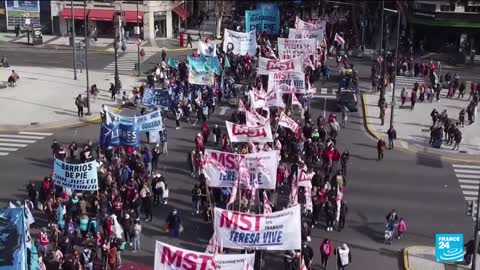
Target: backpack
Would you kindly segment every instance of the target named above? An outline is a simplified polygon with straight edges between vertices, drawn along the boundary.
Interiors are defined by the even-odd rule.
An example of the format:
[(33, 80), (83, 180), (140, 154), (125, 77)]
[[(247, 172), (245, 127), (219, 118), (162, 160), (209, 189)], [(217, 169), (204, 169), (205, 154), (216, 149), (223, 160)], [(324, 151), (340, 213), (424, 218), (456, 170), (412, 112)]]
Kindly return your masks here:
[(329, 245), (326, 243), (325, 242), (322, 246), (322, 252), (325, 254), (330, 254), (330, 245)]

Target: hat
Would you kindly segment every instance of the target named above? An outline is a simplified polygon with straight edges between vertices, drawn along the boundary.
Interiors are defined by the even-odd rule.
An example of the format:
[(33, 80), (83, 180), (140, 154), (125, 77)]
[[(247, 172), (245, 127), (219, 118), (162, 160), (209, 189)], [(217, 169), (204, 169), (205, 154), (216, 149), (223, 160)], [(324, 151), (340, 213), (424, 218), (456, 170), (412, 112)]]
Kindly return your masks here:
[(346, 243), (342, 243), (341, 248), (345, 250), (346, 249), (348, 249), (348, 247)]

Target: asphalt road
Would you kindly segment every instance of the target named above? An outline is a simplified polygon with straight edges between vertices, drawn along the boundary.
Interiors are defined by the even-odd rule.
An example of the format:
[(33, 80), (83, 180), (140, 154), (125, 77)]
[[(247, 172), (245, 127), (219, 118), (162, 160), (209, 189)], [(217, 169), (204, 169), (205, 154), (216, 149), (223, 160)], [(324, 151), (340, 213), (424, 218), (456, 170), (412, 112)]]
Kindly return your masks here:
[[(386, 152), (384, 161), (376, 162), (376, 142), (369, 137), (364, 128), (362, 110), (351, 115), (346, 128), (341, 130), (338, 141), (340, 151), (348, 149), (351, 153), (345, 198), (349, 206), (346, 228), (343, 232), (326, 232), (322, 226), (312, 231), (312, 247), (315, 253), (314, 265), (318, 268), (319, 260), (319, 244), (326, 236), (334, 241), (334, 245), (345, 241), (352, 247), (353, 262), (349, 269), (402, 269), (401, 249), (410, 245), (434, 245), (434, 233), (455, 232), (465, 234), (465, 239), (471, 238), (473, 223), (472, 219), (465, 216), (465, 204), (450, 164), (439, 159), (395, 150)], [(192, 216), (190, 211), (191, 189), (196, 181), (189, 176), (186, 160), (188, 151), (194, 148), (193, 139), (199, 129), (198, 125), (185, 124), (182, 130), (174, 130), (174, 121), (170, 119), (165, 122), (169, 133), (169, 156), (161, 158), (161, 169), (169, 184), (171, 191), (168, 206), (156, 208), (154, 212), (154, 222), (143, 223), (145, 235), (142, 239), (142, 251), (135, 254), (127, 251), (123, 255), (124, 259), (151, 264), (153, 260), (154, 244), (155, 239), (185, 248), (201, 251), (205, 249), (212, 230), (211, 226), (202, 221), (200, 217)], [(61, 143), (68, 144), (73, 140), (84, 144), (88, 139), (97, 140), (99, 133), (99, 124), (94, 124), (75, 128), (65, 128), (48, 131), (55, 134), (49, 138), (21, 149), (5, 157), (0, 157), (0, 171), (2, 171), (2, 187), (0, 191), (0, 203), (5, 207), (10, 200), (22, 199), (26, 196), (25, 185), (32, 180), (39, 180), (51, 172), (53, 161), (50, 156), (50, 146), (52, 138), (57, 138)], [(404, 238), (388, 246), (383, 243), (384, 226), (386, 213), (395, 208), (407, 221), (408, 231)], [(177, 209), (185, 224), (185, 233), (178, 239), (173, 239), (164, 233), (161, 228), (168, 213), (173, 207)], [(314, 119), (324, 111), (328, 112), (335, 109), (335, 101), (319, 99), (312, 100), (312, 114)], [(282, 268), (283, 263), (278, 253), (270, 252), (265, 257), (269, 264), (264, 269)], [(210, 119), (210, 126), (218, 122), (221, 126), (234, 109), (223, 110), (217, 109), (217, 114)], [(368, 66), (356, 63), (362, 77), (368, 76), (370, 71)], [(37, 64), (47, 61), (53, 54), (39, 52)], [(15, 56), (8, 56), (10, 60), (28, 58), (21, 51)], [(38, 227), (45, 225), (45, 220), (37, 213)], [(321, 87), (336, 87), (335, 82), (327, 82)], [(67, 61), (71, 55), (58, 53), (58, 57), (63, 57)], [(328, 269), (334, 269), (334, 260), (330, 260)], [(224, 116), (218, 114), (225, 110)]]

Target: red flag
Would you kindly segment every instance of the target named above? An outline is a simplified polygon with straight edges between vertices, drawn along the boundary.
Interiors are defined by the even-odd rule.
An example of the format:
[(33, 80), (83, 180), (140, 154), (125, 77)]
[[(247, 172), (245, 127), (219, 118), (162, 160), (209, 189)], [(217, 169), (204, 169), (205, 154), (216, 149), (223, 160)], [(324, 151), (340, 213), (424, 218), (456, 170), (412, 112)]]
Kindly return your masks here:
[(337, 33), (336, 32), (334, 39), (335, 41), (342, 45), (346, 44), (345, 43), (345, 41), (343, 37), (342, 37)]

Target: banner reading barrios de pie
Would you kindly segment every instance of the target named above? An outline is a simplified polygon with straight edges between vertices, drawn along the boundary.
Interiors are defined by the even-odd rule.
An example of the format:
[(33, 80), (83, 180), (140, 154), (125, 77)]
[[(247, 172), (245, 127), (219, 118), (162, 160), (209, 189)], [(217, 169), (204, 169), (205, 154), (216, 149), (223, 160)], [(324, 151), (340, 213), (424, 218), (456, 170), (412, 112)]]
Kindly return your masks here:
[(299, 57), (292, 59), (276, 60), (278, 59), (271, 59), (260, 57), (259, 60), (258, 74), (267, 75), (272, 72), (288, 72), (286, 71), (292, 72), (303, 73), (303, 57)]
[(233, 142), (243, 142), (262, 143), (273, 142), (273, 138), (270, 124), (269, 120), (265, 125), (260, 125), (253, 127), (245, 125), (241, 125), (226, 121), (226, 126), (230, 141)]
[(53, 181), (56, 186), (60, 186), (74, 190), (83, 191), (94, 191), (98, 190), (97, 160), (90, 162), (78, 164), (69, 164), (55, 158), (54, 165)]
[(250, 178), (250, 184), (253, 185), (255, 180), (258, 184), (258, 188), (263, 189), (275, 189), (276, 185), (276, 176), (279, 158), (279, 154), (278, 151), (271, 151), (248, 154), (243, 155), (207, 149), (205, 151), (206, 162), (205, 167), (205, 174), (210, 187), (233, 187), (238, 177), (239, 173), (240, 161), (249, 169)]
[(229, 270), (251, 270), (254, 266), (255, 254), (231, 254), (227, 255), (221, 254), (217, 255), (197, 252), (176, 247), (157, 241), (156, 240), (155, 253), (154, 270), (210, 270), (214, 269)]
[(301, 248), (301, 225), (300, 206), (298, 205), (291, 208), (269, 214), (257, 215), (227, 210), (219, 208), (214, 208), (214, 230), (218, 241), (224, 247), (237, 249), (252, 248), (270, 250), (293, 250)]

